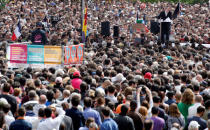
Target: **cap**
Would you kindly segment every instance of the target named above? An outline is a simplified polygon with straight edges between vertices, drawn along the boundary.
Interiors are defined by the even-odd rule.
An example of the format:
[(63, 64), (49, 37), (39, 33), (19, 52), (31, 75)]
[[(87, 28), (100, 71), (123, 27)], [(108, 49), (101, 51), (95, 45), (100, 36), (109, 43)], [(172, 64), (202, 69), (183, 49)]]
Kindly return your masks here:
[(149, 72), (147, 72), (144, 76), (145, 79), (147, 79), (151, 80), (152, 76), (153, 75)]
[(73, 74), (73, 76), (80, 76), (80, 72), (79, 71), (75, 71)]
[(57, 83), (62, 83), (62, 78), (61, 77), (57, 77), (55, 81)]

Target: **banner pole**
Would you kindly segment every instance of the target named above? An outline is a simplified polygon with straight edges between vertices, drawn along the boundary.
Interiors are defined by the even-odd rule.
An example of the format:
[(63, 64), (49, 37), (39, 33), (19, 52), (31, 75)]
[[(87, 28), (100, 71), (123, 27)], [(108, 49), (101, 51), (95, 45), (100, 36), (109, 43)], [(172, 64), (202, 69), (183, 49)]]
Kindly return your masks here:
[(84, 18), (84, 4), (85, 4), (84, 0), (81, 0), (81, 37), (82, 35), (83, 26)]

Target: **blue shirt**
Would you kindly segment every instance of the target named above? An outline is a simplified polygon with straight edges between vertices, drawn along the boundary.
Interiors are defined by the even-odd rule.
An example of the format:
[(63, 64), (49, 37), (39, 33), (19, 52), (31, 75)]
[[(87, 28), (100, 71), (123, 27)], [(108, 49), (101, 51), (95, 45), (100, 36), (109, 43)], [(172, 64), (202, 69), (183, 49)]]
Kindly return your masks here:
[(199, 130), (203, 130), (207, 128), (207, 124), (206, 120), (203, 119), (199, 117), (195, 116), (191, 117), (186, 120), (188, 121), (186, 126), (188, 127), (191, 121), (195, 121), (198, 122), (199, 126), (200, 124)]
[(16, 121), (12, 122), (9, 128), (9, 130), (31, 130), (32, 128), (32, 124), (22, 119), (17, 119)]
[(98, 123), (96, 124), (100, 126), (102, 124), (101, 119), (99, 112), (91, 108), (85, 108), (84, 112), (83, 113), (85, 120), (86, 120), (90, 117), (94, 118), (96, 123)]
[(44, 104), (47, 106), (47, 107), (51, 105), (53, 103), (48, 101)]
[(105, 119), (101, 126), (100, 125), (100, 130), (118, 130), (118, 125), (117, 124), (113, 119), (109, 118), (110, 119)]
[(175, 103), (177, 102), (173, 99), (168, 99), (165, 103), (169, 105), (173, 104), (171, 103)]
[(77, 108), (73, 107), (71, 109), (67, 109), (66, 112), (66, 116), (68, 116), (72, 118), (73, 124), (74, 129), (77, 130), (81, 127), (83, 127), (85, 123), (85, 120), (82, 112), (80, 112)]

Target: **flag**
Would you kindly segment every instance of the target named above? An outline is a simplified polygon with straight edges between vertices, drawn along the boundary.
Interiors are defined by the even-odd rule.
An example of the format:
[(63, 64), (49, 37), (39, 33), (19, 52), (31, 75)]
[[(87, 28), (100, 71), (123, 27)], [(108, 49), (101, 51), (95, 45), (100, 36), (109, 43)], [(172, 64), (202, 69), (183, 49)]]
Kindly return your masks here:
[(82, 33), (82, 39), (84, 40), (82, 40), (84, 44), (85, 40), (85, 39), (87, 35), (87, 7), (85, 7), (84, 12), (83, 24)]
[(12, 37), (12, 41), (14, 41), (20, 37), (21, 35), (21, 25), (19, 20), (18, 23), (13, 33)]
[(178, 3), (176, 8), (173, 14), (173, 19), (177, 18), (178, 14), (180, 13), (181, 9), (180, 3)]

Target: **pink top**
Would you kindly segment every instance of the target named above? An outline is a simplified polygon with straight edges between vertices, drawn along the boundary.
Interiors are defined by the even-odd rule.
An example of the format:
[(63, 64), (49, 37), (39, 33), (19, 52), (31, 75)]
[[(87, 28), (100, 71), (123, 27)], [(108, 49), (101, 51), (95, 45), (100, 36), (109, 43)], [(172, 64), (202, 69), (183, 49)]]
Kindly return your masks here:
[(80, 85), (82, 82), (82, 80), (78, 78), (74, 78), (76, 79), (71, 80), (71, 83), (74, 89), (76, 89), (80, 90)]

